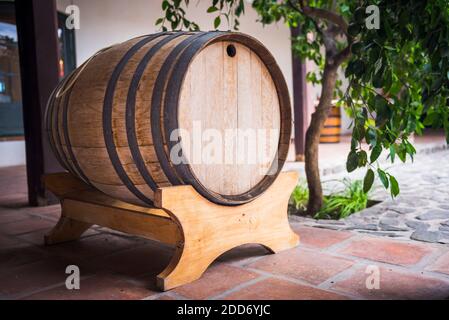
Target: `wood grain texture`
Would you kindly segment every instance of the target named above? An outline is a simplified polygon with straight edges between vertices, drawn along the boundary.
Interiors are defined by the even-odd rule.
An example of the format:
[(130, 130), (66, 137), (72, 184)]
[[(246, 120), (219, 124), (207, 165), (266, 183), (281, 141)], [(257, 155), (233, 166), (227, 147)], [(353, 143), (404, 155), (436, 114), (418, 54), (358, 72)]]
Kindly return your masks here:
[[(111, 47), (98, 53), (64, 80), (50, 100), (46, 125), (52, 146), (62, 165), (71, 173), (108, 195), (138, 205), (151, 205), (157, 188), (170, 185), (191, 184), (202, 194), (213, 202), (231, 205), (241, 204), (252, 200), (264, 192), (281, 170), (269, 171), (275, 162), (282, 165), (286, 157), (291, 124), (291, 118), (288, 92), (282, 74), (269, 52), (256, 40), (238, 33), (216, 32), (174, 32), (139, 37)], [(166, 130), (184, 129), (191, 133), (194, 121), (199, 121), (203, 129), (213, 129), (222, 134), (227, 130), (241, 130), (235, 141), (229, 141), (224, 134), (218, 147), (209, 147), (211, 155), (219, 148), (222, 154), (220, 163), (204, 163), (203, 155), (191, 152), (183, 144), (183, 152), (200, 158), (200, 163), (188, 162), (187, 176), (183, 165), (173, 164), (170, 155), (172, 144)], [(245, 130), (263, 130), (274, 133), (274, 138), (256, 136), (256, 140), (245, 141)], [(181, 88), (175, 108), (169, 110), (167, 101), (176, 94), (167, 87), (174, 83)], [(230, 57), (226, 51), (229, 45), (236, 47), (236, 56)], [(186, 60), (186, 52), (195, 46), (194, 59)], [(181, 75), (174, 66), (185, 63), (187, 68)], [(201, 145), (200, 150), (208, 149), (208, 142), (192, 138)], [(256, 141), (265, 139), (260, 150), (254, 150)], [(267, 156), (261, 158), (254, 153), (260, 151)], [(171, 128), (174, 117), (179, 124)], [(160, 112), (153, 113), (156, 106)], [(243, 155), (239, 164), (237, 157)]]
[(63, 243), (73, 241), (79, 239), (83, 233), (87, 231), (92, 225), (91, 223), (81, 221), (72, 219), (65, 216), (61, 216), (56, 226), (48, 233), (44, 237), (44, 241), (45, 245), (51, 245)]
[(259, 198), (249, 203), (234, 207), (221, 206), (213, 203), (202, 197), (190, 186), (181, 186), (162, 188), (157, 191), (155, 203), (157, 207), (164, 208), (179, 226), (183, 235), (183, 242), (176, 247), (176, 252), (169, 265), (158, 277), (158, 286), (164, 290), (169, 290), (178, 286), (198, 279), (212, 262), (222, 254), (238, 246), (251, 243), (263, 245), (273, 253), (292, 248), (299, 244), (299, 236), (293, 232), (289, 225), (287, 211), (290, 195), (298, 180), (298, 175), (295, 171), (281, 174), (271, 187)]
[(214, 260), (227, 251), (245, 244), (261, 244), (273, 253), (295, 247), (299, 242), (299, 237), (291, 229), (288, 221), (287, 208), (290, 195), (298, 180), (298, 174), (294, 172), (280, 173), (278, 178), (263, 195), (252, 202), (239, 206), (224, 206), (213, 203), (203, 197), (191, 186), (174, 186), (158, 189), (156, 193), (155, 206), (151, 208), (133, 205), (107, 196), (89, 186), (69, 173), (63, 173), (47, 175), (44, 179), (47, 188), (61, 199), (62, 207), (62, 215), (56, 226), (45, 237), (45, 243), (49, 245), (76, 240), (92, 225), (98, 225), (145, 238), (155, 240), (175, 246), (175, 252), (168, 266), (157, 278), (158, 287), (164, 291), (189, 283), (199, 278)]
[(181, 235), (176, 224), (171, 219), (165, 210), (138, 206), (115, 199), (99, 192), (68, 173), (48, 174), (44, 179), (47, 188), (61, 199), (62, 215), (56, 226), (45, 237), (45, 243), (49, 245), (76, 240), (93, 225), (99, 225), (123, 232), (174, 245), (181, 241)]

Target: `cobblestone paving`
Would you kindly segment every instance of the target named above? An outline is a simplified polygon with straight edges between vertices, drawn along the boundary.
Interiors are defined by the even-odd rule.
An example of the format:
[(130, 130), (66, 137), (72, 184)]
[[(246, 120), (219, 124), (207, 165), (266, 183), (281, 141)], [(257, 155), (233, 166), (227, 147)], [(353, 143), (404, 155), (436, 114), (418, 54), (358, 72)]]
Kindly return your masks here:
[[(426, 242), (449, 244), (449, 151), (445, 150), (430, 154), (419, 154), (412, 164), (409, 160), (406, 164), (390, 165), (388, 171), (396, 177), (400, 185), (401, 193), (394, 201), (385, 190), (378, 183), (371, 195), (371, 199), (381, 201), (381, 203), (366, 209), (343, 220), (317, 220), (299, 217), (292, 218), (306, 225), (338, 230), (352, 230), (363, 233), (387, 237), (407, 239)], [(324, 185), (327, 191), (336, 189), (338, 185), (335, 181), (347, 177), (351, 179), (363, 179), (364, 170), (352, 174), (342, 173), (334, 175), (328, 175), (323, 178)]]

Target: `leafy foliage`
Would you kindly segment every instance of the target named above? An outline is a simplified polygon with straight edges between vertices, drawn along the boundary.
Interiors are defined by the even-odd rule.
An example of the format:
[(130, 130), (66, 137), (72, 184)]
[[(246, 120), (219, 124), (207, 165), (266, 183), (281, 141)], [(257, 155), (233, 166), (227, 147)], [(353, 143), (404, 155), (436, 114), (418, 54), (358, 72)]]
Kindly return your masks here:
[[(351, 148), (347, 160), (347, 168), (349, 172), (366, 167), (367, 171), (362, 189), (369, 191), (376, 175), (394, 198), (399, 194), (399, 185), (395, 178), (380, 168), (378, 162), (383, 150), (387, 150), (388, 157), (393, 163), (397, 158), (404, 163), (409, 156), (413, 160), (416, 151), (410, 141), (411, 134), (421, 134), (425, 126), (444, 127), (449, 140), (449, 0), (443, 0), (275, 0), (253, 0), (252, 7), (258, 12), (260, 23), (269, 24), (281, 21), (294, 28), (299, 27), (299, 34), (291, 40), (294, 53), (301, 58), (313, 61), (318, 67), (318, 71), (307, 74), (307, 80), (315, 84), (322, 84), (326, 82), (325, 66), (343, 67), (349, 84), (343, 93), (341, 80), (334, 80), (333, 97), (340, 99), (339, 104), (345, 106), (353, 119)], [(244, 0), (212, 0), (207, 12), (215, 15), (214, 24), (216, 30), (225, 19), (229, 28), (239, 29), (238, 19), (245, 10)], [(166, 30), (165, 24), (169, 22), (173, 30), (181, 28), (197, 30), (198, 26), (185, 18), (185, 11), (181, 6), (182, 1), (187, 7), (189, 0), (164, 0), (161, 5), (166, 16), (156, 21)], [(370, 5), (378, 6), (380, 23), (378, 29), (367, 28)]]
[[(162, 9), (165, 13), (165, 16), (160, 18), (156, 21), (156, 25), (161, 27), (162, 32), (168, 31), (166, 24), (170, 24), (171, 30), (181, 30), (184, 28), (190, 31), (195, 31), (199, 30), (199, 26), (195, 23), (186, 18), (186, 13), (185, 8), (182, 7), (183, 1), (181, 0), (163, 0), (162, 3)], [(188, 0), (184, 0), (185, 6), (187, 7), (190, 1)]]
[(306, 212), (307, 210), (307, 206), (309, 195), (308, 189), (306, 185), (303, 183), (296, 186), (292, 194), (290, 199), (289, 204), (294, 207), (297, 212)]
[[(410, 0), (404, 1), (378, 0), (368, 2), (378, 6), (380, 10), (380, 29), (368, 30), (364, 24), (364, 20), (358, 20), (356, 14), (351, 17), (351, 25), (356, 26), (354, 34), (355, 42), (352, 46), (352, 56), (345, 73), (350, 82), (344, 100), (351, 109), (354, 116), (353, 144), (348, 162), (353, 170), (356, 156), (359, 160), (357, 167), (370, 166), (367, 176), (375, 169), (383, 185), (390, 188), (392, 196), (399, 194), (399, 187), (395, 178), (382, 170), (374, 168), (374, 164), (383, 149), (388, 150), (390, 161), (394, 162), (396, 156), (404, 163), (408, 154), (412, 159), (416, 152), (409, 140), (411, 133), (421, 134), (425, 125), (444, 127), (449, 133), (449, 110), (448, 106), (449, 82), (449, 1), (439, 1)], [(362, 140), (369, 144), (370, 161), (365, 164), (362, 144)], [(355, 105), (354, 101), (363, 101)]]
[(321, 210), (316, 214), (314, 218), (319, 219), (343, 219), (356, 212), (358, 212), (366, 208), (368, 204), (368, 193), (364, 192), (363, 183), (361, 180), (351, 181), (346, 179), (342, 182), (345, 184), (345, 190), (342, 192), (334, 194), (324, 197), (324, 204)]
[[(337, 192), (324, 197), (324, 207), (313, 217), (317, 219), (340, 219), (345, 218), (352, 214), (360, 211), (366, 208), (368, 204), (369, 193), (364, 191), (364, 183), (359, 180), (352, 181), (345, 178), (342, 182), (344, 186), (343, 191)], [(296, 210), (296, 214), (302, 214), (307, 211), (307, 205), (309, 196), (308, 187), (304, 184), (299, 184), (294, 190), (290, 199), (290, 205)]]
[[(164, 0), (162, 3), (162, 9), (165, 13), (165, 17), (159, 18), (156, 22), (156, 24), (161, 26), (162, 31), (168, 31), (166, 24), (170, 24), (171, 30), (179, 30), (186, 29), (191, 31), (195, 31), (199, 30), (199, 26), (185, 17), (185, 8), (181, 7), (184, 1), (185, 7), (189, 7), (190, 0)], [(214, 29), (218, 29), (220, 26), (223, 20), (227, 22), (228, 29), (238, 30), (240, 24), (238, 18), (245, 13), (245, 9), (244, 0), (211, 0), (211, 6), (207, 8), (207, 12), (216, 15), (213, 23)]]

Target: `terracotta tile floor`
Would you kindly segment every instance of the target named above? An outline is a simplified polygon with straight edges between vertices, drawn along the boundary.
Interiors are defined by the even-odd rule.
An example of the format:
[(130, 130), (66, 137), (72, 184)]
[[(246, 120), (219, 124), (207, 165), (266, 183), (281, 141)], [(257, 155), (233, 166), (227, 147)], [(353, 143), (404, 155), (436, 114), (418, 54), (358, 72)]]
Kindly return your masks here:
[[(169, 262), (173, 248), (95, 226), (78, 241), (49, 247), (42, 246), (43, 236), (56, 221), (60, 207), (30, 208), (26, 206), (26, 188), (25, 169), (21, 167), (0, 169), (0, 299), (243, 299), (449, 299), (449, 246), (375, 238), (359, 234), (306, 227), (293, 221), (292, 228), (302, 236), (302, 244), (296, 248), (276, 255), (268, 255), (264, 248), (254, 245), (247, 245), (233, 250), (220, 257), (198, 281), (165, 293), (157, 292), (154, 278)], [(70, 265), (79, 265), (81, 276), (81, 289), (72, 291), (66, 289), (66, 268)]]

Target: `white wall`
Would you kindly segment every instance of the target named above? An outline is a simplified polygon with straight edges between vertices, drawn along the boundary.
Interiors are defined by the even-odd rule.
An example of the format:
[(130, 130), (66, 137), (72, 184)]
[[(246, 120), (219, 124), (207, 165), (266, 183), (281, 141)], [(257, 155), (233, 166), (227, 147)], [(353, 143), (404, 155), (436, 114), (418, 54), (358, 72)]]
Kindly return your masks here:
[[(159, 31), (154, 24), (157, 19), (162, 16), (161, 0), (57, 0), (58, 11), (64, 12), (68, 5), (77, 5), (80, 9), (80, 29), (76, 31), (76, 45), (77, 61), (79, 65), (100, 49), (129, 39), (140, 35), (153, 33)], [(240, 31), (253, 36), (263, 43), (272, 53), (276, 59), (283, 73), (290, 91), (290, 97), (292, 100), (292, 62), (290, 44), (290, 32), (287, 26), (281, 23), (264, 27), (256, 21), (257, 15), (250, 5), (246, 6), (246, 13), (240, 20), (241, 25)], [(25, 147), (23, 141), (15, 141), (11, 142), (0, 142), (0, 167), (25, 164)], [(210, 2), (209, 0), (194, 1), (189, 6), (188, 15), (190, 19), (198, 23), (202, 30), (213, 30), (213, 20), (216, 15), (205, 13)], [(227, 25), (223, 24), (223, 30), (227, 29)]]
[[(77, 5), (80, 9), (80, 29), (76, 31), (77, 63), (80, 64), (100, 49), (129, 39), (140, 35), (157, 32), (158, 28), (154, 25), (156, 20), (162, 16), (161, 0), (57, 0), (58, 10), (64, 12), (66, 7), (71, 4)], [(292, 62), (290, 44), (290, 33), (289, 28), (281, 23), (264, 27), (260, 23), (256, 22), (257, 16), (256, 12), (247, 3), (246, 13), (240, 20), (241, 25), (240, 31), (253, 36), (263, 43), (274, 55), (286, 79), (291, 97), (292, 87)], [(215, 15), (206, 13), (207, 8), (210, 4), (210, 0), (193, 0), (190, 5), (187, 12), (188, 17), (199, 24), (202, 30), (213, 30), (213, 22)], [(222, 27), (226, 30), (225, 22)]]
[(26, 161), (25, 150), (25, 145), (24, 141), (5, 141), (0, 143), (0, 167), (7, 167), (12, 166), (25, 165)]

